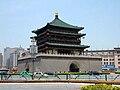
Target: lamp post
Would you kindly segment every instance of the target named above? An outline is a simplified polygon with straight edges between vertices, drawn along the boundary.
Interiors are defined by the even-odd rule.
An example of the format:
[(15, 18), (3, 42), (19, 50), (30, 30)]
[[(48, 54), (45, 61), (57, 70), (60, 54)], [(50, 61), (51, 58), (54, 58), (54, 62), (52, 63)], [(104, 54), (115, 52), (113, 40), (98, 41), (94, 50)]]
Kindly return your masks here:
[(18, 56), (18, 52), (16, 50), (13, 54), (13, 69), (17, 69), (17, 64)]
[(32, 69), (32, 80), (34, 80), (34, 62), (36, 58), (36, 54), (38, 53), (38, 49), (36, 43), (36, 41), (34, 37), (30, 38), (33, 40), (31, 40), (30, 51), (31, 57), (33, 66)]

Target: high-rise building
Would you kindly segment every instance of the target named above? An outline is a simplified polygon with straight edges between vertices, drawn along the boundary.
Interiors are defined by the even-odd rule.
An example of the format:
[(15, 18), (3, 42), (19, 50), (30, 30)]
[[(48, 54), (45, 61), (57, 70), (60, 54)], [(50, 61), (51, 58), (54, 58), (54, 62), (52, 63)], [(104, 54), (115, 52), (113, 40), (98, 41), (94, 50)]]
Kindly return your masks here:
[(17, 48), (13, 48), (7, 47), (4, 49), (4, 54), (3, 67), (9, 68), (10, 69), (16, 67), (17, 67), (17, 61), (22, 51), (26, 51), (21, 47)]
[(0, 69), (2, 67), (3, 57), (2, 53), (0, 53)]

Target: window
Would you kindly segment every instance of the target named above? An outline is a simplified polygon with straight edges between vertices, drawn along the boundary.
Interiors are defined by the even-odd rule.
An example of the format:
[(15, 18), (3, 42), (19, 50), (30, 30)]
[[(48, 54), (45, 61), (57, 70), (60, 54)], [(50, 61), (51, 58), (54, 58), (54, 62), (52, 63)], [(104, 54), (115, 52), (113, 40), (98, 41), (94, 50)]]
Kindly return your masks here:
[(111, 52), (110, 50), (109, 54), (113, 54), (112, 50)]
[(102, 54), (102, 52), (98, 52), (98, 54)]
[(110, 59), (110, 61), (114, 61), (114, 59)]
[(108, 54), (108, 52), (103, 52), (104, 54)]
[(97, 52), (93, 52), (94, 55), (98, 53)]
[(110, 62), (110, 65), (114, 65), (114, 62)]
[(104, 56), (104, 58), (108, 58), (108, 56)]
[(104, 61), (108, 61), (108, 59), (104, 59)]
[(120, 54), (120, 51), (117, 51), (118, 54)]
[(108, 56), (111, 58), (114, 58), (114, 56), (112, 55)]
[(120, 64), (120, 62), (117, 63)]
[(104, 65), (108, 65), (108, 62), (104, 62)]

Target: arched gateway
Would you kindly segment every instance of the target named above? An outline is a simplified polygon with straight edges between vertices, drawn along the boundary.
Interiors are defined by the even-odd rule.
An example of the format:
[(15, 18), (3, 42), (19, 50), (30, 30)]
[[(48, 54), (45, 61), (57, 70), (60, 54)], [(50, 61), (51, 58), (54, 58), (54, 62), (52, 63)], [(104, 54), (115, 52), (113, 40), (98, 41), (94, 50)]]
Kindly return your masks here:
[(71, 63), (69, 67), (69, 71), (72, 72), (79, 72), (79, 66), (75, 63)]

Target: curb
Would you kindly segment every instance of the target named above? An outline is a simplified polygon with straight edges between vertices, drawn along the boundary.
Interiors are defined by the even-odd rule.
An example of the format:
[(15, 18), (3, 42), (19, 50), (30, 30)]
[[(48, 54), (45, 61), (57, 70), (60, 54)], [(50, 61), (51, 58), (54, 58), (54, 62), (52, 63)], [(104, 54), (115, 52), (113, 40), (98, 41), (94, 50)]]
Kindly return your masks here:
[(120, 85), (120, 80), (118, 81), (119, 80), (115, 81), (105, 81), (101, 80), (103, 81), (99, 80), (100, 81), (96, 80), (0, 80), (0, 83), (84, 83), (88, 84), (86, 83), (95, 84), (111, 84), (112, 86), (112, 84), (116, 85)]

